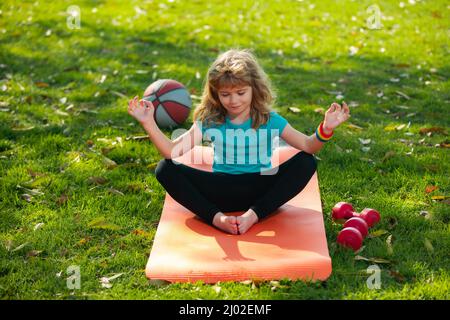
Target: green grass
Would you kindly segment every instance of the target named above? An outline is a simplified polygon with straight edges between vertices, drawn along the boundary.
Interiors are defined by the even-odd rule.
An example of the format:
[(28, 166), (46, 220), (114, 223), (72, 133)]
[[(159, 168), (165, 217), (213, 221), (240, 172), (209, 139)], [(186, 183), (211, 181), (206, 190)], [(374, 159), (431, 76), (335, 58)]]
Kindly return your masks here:
[[(379, 299), (449, 299), (450, 200), (432, 196), (449, 196), (449, 56), (449, 7), (445, 1), (402, 1), (378, 1), (383, 16), (381, 30), (371, 30), (365, 25), (371, 1), (245, 1), (207, 1), (77, 1), (81, 11), (81, 29), (68, 29), (65, 11), (73, 1), (61, 1), (57, 3), (1, 1), (0, 13), (0, 298), (5, 299)], [(328, 244), (333, 263), (333, 273), (327, 281), (314, 283), (284, 280), (278, 285), (268, 282), (250, 284), (220, 283), (221, 291), (214, 286), (201, 283), (157, 286), (147, 281), (144, 271), (162, 208), (165, 192), (156, 180), (152, 170), (161, 157), (154, 146), (147, 141), (126, 138), (145, 133), (126, 112), (127, 98), (142, 93), (151, 82), (159, 78), (174, 78), (184, 83), (194, 95), (200, 95), (205, 72), (217, 54), (233, 47), (252, 48), (272, 80), (277, 92), (276, 110), (300, 131), (311, 134), (322, 118), (316, 108), (326, 108), (340, 93), (347, 102), (354, 102), (349, 123), (361, 128), (344, 125), (338, 129), (334, 138), (316, 155), (320, 158), (318, 170)], [(337, 201), (351, 201), (357, 210), (367, 207), (378, 208), (383, 218), (374, 231), (385, 231), (383, 235), (365, 240), (361, 257), (388, 260), (377, 265), (381, 268), (381, 289), (368, 289), (366, 268), (374, 262), (355, 259), (355, 253), (336, 246), (336, 238), (341, 227), (330, 220), (331, 209)], [(80, 266), (81, 290), (71, 290), (66, 287), (66, 269), (72, 265)], [(102, 288), (99, 278), (124, 273), (112, 282), (112, 288)], [(371, 139), (369, 151), (363, 151), (360, 139)], [(422, 128), (442, 128), (428, 135), (420, 133)], [(103, 217), (103, 228), (95, 228), (92, 223)], [(109, 168), (104, 156), (118, 163)], [(354, 56), (349, 54), (351, 46), (360, 48)], [(291, 106), (301, 108), (299, 114), (288, 111)], [(41, 193), (24, 198), (33, 188)], [(425, 191), (430, 185), (439, 188), (429, 193)], [(191, 117), (183, 127), (190, 127)], [(90, 177), (104, 177), (103, 182)]]

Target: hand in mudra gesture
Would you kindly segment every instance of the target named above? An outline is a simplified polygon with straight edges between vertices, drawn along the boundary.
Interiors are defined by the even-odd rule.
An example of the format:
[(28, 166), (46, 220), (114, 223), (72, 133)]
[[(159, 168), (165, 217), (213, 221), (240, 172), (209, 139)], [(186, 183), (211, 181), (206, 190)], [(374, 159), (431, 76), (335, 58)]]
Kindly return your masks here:
[(141, 123), (145, 123), (150, 121), (154, 121), (154, 115), (155, 109), (152, 103), (152, 102), (144, 100), (139, 100), (139, 96), (135, 97), (129, 101), (128, 106), (128, 113), (138, 121)]
[(337, 103), (333, 102), (325, 114), (324, 124), (324, 128), (331, 131), (333, 130), (342, 123), (346, 121), (350, 116), (350, 112), (349, 108), (345, 102), (342, 103), (342, 107)]

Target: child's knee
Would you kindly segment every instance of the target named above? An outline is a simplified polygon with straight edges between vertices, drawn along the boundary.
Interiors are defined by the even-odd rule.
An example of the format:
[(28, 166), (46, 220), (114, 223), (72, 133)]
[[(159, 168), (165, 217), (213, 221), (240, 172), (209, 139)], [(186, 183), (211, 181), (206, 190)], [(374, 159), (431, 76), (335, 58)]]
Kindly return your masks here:
[(302, 151), (295, 155), (297, 161), (296, 162), (300, 169), (305, 170), (312, 172), (315, 172), (317, 168), (317, 162), (314, 156), (313, 155)]
[(174, 165), (171, 159), (161, 159), (155, 169), (155, 175), (156, 179), (160, 182), (170, 173)]

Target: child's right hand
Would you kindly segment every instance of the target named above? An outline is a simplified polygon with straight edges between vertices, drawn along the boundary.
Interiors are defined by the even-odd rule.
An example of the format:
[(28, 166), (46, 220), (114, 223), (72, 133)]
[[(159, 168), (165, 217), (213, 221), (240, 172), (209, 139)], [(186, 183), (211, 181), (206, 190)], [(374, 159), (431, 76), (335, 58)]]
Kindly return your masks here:
[(144, 100), (139, 100), (138, 95), (128, 102), (128, 113), (138, 121), (142, 124), (154, 121), (154, 112), (155, 110), (153, 105), (152, 102)]

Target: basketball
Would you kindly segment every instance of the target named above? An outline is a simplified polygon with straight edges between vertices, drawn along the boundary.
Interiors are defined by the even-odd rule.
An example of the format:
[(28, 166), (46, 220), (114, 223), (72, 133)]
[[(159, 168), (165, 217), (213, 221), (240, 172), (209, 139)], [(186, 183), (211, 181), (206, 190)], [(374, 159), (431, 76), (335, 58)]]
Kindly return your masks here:
[(159, 127), (175, 127), (181, 125), (188, 118), (192, 105), (192, 101), (189, 93), (185, 86), (177, 81), (170, 79), (160, 79), (149, 85), (145, 91), (143, 96), (143, 100), (151, 101), (153, 103), (155, 110), (154, 116), (156, 122)]

